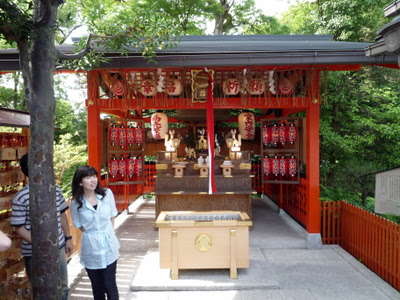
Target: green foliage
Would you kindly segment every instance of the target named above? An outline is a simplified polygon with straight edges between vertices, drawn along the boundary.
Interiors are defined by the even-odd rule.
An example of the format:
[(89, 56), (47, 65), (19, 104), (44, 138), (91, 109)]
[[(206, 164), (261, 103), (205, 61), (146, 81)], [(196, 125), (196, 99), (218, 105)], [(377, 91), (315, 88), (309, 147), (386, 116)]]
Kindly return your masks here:
[(73, 137), (70, 133), (60, 136), (60, 141), (54, 145), (54, 170), (56, 182), (60, 187), (63, 193), (66, 198), (70, 197), (71, 184), (73, 175), (76, 169), (76, 167), (81, 165), (86, 164), (87, 160), (86, 145), (74, 145), (73, 141)]
[(341, 187), (359, 197), (364, 205), (368, 204), (367, 198), (374, 196), (374, 176), (366, 176), (376, 172), (400, 166), (400, 150), (398, 146), (400, 142), (400, 108), (399, 104), (400, 90), (398, 83), (400, 79), (400, 73), (396, 70), (373, 67), (365, 67), (361, 72), (339, 72), (331, 73), (329, 78), (327, 96), (327, 104), (321, 106), (321, 183), (326, 186), (337, 188)]
[(317, 0), (319, 1), (300, 3), (291, 7), (288, 11), (283, 14), (282, 22), (290, 27), (293, 33), (298, 34), (324, 34), (333, 35), (335, 40), (362, 42), (360, 41), (369, 42), (373, 41), (376, 36), (376, 31), (389, 21), (383, 15), (383, 7), (388, 4), (387, 0), (326, 0)]

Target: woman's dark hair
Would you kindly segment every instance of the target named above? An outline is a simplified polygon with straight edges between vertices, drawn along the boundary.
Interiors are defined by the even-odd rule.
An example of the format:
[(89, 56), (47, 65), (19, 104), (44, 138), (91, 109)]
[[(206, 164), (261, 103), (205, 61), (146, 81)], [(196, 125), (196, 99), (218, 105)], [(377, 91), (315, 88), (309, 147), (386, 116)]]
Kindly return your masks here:
[[(73, 178), (72, 183), (72, 196), (74, 200), (76, 200), (79, 205), (78, 208), (79, 209), (81, 208), (83, 203), (82, 202), (83, 195), (84, 193), (83, 188), (81, 185), (82, 179), (89, 176), (98, 175), (98, 173), (94, 167), (86, 165), (84, 166), (80, 166), (76, 171)], [(104, 190), (101, 185), (99, 180), (95, 189), (95, 193), (101, 195), (103, 199), (106, 194), (105, 188)]]

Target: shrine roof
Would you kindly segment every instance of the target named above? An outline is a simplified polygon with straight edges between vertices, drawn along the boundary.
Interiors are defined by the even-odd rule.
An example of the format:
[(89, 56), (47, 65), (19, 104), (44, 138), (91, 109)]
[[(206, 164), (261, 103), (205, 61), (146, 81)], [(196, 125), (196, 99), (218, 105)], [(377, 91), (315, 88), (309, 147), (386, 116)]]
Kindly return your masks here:
[[(179, 36), (177, 46), (167, 50), (157, 52), (156, 63), (145, 60), (139, 52), (134, 50), (126, 57), (117, 52), (104, 54), (111, 59), (108, 63), (100, 65), (100, 69), (110, 69), (115, 68), (122, 69), (155, 67), (159, 68), (204, 67), (236, 67), (263, 66), (267, 67), (286, 66), (328, 66), (332, 65), (339, 66), (358, 65), (390, 65), (397, 64), (397, 58), (394, 54), (380, 57), (367, 57), (364, 49), (373, 43), (366, 43), (333, 41), (331, 35), (228, 35), (216, 36), (208, 35), (206, 36)], [(0, 70), (18, 70), (18, 52), (14, 49), (2, 49), (0, 53)], [(61, 45), (57, 47), (63, 53), (73, 53), (75, 45)]]

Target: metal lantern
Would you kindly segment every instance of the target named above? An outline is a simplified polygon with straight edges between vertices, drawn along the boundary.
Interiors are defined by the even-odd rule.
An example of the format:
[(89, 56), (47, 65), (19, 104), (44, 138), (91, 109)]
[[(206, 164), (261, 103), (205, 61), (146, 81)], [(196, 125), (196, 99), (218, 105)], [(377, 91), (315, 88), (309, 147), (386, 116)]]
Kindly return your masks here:
[(126, 146), (127, 139), (126, 134), (126, 129), (124, 125), (122, 123), (118, 131), (118, 138), (119, 144), (121, 149), (124, 149)]
[(125, 93), (125, 85), (123, 80), (122, 79), (118, 79), (112, 84), (111, 89), (112, 93), (116, 96), (123, 96)]
[(168, 118), (166, 114), (162, 112), (157, 112), (151, 115), (151, 130), (152, 134), (155, 139), (164, 139), (166, 134), (168, 130)]
[(283, 78), (279, 80), (278, 85), (278, 93), (282, 95), (287, 95), (285, 96), (292, 95), (294, 92), (294, 85), (291, 81), (286, 78)]
[(141, 125), (137, 125), (139, 126), (135, 128), (135, 140), (136, 144), (140, 146), (140, 145), (144, 143), (143, 142), (144, 137), (143, 128), (142, 129)]
[(167, 95), (172, 96), (178, 96), (182, 93), (183, 89), (183, 85), (181, 81), (175, 77), (172, 77), (166, 81), (166, 87), (165, 87)]
[(288, 132), (287, 127), (283, 122), (279, 127), (279, 142), (283, 145), (285, 145), (287, 143), (288, 139)]
[(131, 146), (135, 143), (136, 139), (136, 135), (135, 128), (132, 126), (130, 124), (126, 130), (126, 137), (127, 143), (130, 147)]
[(277, 145), (279, 141), (279, 126), (278, 128), (277, 124), (274, 124), (271, 128), (271, 143), (275, 145)]
[(140, 87), (140, 91), (144, 96), (149, 97), (155, 96), (157, 93), (157, 85), (156, 81), (151, 79), (152, 78), (145, 78), (141, 83)]
[(227, 79), (223, 82), (223, 91), (225, 95), (229, 96), (233, 96), (238, 94), (240, 90), (240, 83), (236, 78), (232, 77)]
[(272, 173), (274, 176), (278, 176), (280, 172), (280, 160), (276, 154), (272, 160)]
[(263, 171), (266, 176), (269, 176), (271, 174), (272, 168), (272, 159), (267, 156), (266, 155), (263, 161)]
[(254, 140), (255, 134), (255, 117), (253, 113), (249, 112), (243, 112), (239, 114), (238, 119), (239, 133), (241, 134), (241, 138), (245, 140)]
[(121, 154), (121, 156), (118, 163), (118, 168), (119, 174), (122, 176), (120, 177), (125, 177), (127, 168), (126, 167), (126, 162), (123, 156)]
[(109, 162), (109, 174), (111, 178), (115, 178), (118, 174), (119, 166), (118, 160), (114, 157), (116, 156), (112, 156)]
[(135, 175), (135, 158), (130, 154), (126, 160), (127, 171), (127, 175), (130, 179), (131, 178)]
[(265, 89), (265, 83), (262, 79), (258, 78), (254, 78), (248, 81), (247, 89), (247, 92), (251, 95), (260, 95), (264, 93)]
[(271, 127), (270, 127), (266, 125), (264, 125), (264, 127), (262, 129), (262, 139), (264, 144), (266, 145), (271, 143)]
[(289, 127), (288, 134), (288, 140), (290, 144), (294, 144), (297, 138), (297, 128), (295, 124), (293, 123), (291, 123)]
[(109, 141), (111, 146), (115, 146), (118, 140), (118, 129), (114, 123), (113, 122), (109, 128)]
[(288, 172), (291, 177), (292, 177), (296, 176), (297, 172), (297, 160), (295, 156), (293, 155), (289, 158), (288, 167)]
[(282, 177), (286, 176), (286, 175), (288, 172), (288, 160), (283, 154), (279, 160), (279, 164), (280, 174)]

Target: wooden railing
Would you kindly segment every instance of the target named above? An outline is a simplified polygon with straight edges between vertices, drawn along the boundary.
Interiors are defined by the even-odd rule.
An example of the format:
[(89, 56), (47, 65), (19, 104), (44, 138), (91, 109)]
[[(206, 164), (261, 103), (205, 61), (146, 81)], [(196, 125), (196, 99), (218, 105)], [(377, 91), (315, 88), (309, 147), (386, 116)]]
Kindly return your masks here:
[(350, 204), (343, 201), (334, 202), (332, 201), (321, 201), (321, 230), (322, 240), (324, 244), (338, 244), (357, 259), (396, 289), (400, 291), (400, 226), (377, 215)]

